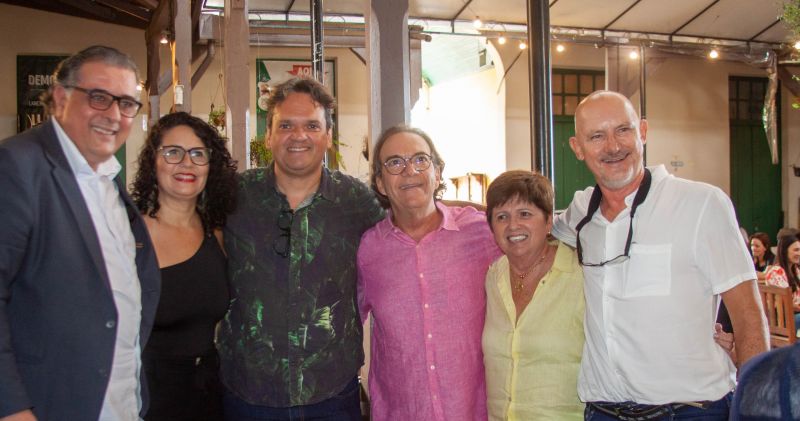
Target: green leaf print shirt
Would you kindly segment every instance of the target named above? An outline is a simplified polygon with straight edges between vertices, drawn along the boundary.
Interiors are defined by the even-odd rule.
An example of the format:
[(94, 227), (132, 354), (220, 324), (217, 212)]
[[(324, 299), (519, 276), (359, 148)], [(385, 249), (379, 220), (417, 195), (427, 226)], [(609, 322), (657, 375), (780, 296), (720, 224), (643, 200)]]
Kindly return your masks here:
[(385, 216), (373, 193), (365, 184), (350, 176), (323, 168), (320, 186), (317, 192), (292, 212), (284, 195), (276, 189), (274, 167), (269, 167), (246, 171), (240, 176), (237, 211), (229, 217), (224, 233), (232, 300), (230, 311), (221, 323), (218, 334), (218, 344), (223, 382), (230, 392), (251, 404), (274, 407), (285, 407), (318, 403), (336, 395), (354, 378), (363, 362), (362, 331), (356, 303), (356, 254), (362, 234)]

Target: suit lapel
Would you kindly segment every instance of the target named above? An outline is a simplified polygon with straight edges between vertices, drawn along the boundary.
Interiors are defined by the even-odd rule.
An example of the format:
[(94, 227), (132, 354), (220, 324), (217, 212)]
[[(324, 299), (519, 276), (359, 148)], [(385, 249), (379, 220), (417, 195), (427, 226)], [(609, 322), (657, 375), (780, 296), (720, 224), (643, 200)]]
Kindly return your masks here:
[(106, 288), (110, 291), (110, 283), (96, 230), (84, 198), (76, 179), (63, 152), (51, 121), (42, 124), (39, 138), (46, 156), (54, 168), (51, 172), (54, 182), (60, 189), (64, 195), (65, 200), (73, 214), (75, 223), (88, 250), (89, 254), (97, 269)]

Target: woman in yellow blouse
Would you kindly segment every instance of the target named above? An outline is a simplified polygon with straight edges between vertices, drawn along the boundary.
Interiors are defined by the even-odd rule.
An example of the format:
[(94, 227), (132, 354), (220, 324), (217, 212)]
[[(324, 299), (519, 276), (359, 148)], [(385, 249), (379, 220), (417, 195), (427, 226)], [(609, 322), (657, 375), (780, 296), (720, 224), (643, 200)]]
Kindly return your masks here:
[(583, 275), (574, 251), (549, 236), (552, 224), (553, 190), (547, 178), (529, 171), (509, 171), (496, 178), (487, 191), (487, 217), (496, 241), (504, 253), (489, 269), (486, 276), (487, 311), (482, 339), (486, 376), (489, 418), (495, 420), (582, 420), (584, 406), (577, 396), (577, 380), (584, 340), (583, 322), (584, 312)]

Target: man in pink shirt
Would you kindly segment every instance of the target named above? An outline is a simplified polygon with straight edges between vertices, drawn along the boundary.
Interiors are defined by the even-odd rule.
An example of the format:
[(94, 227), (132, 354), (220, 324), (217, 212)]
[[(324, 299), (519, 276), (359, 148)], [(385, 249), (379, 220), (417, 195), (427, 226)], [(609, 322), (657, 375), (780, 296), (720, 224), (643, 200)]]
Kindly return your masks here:
[(383, 205), (390, 208), (387, 217), (364, 234), (358, 253), (358, 301), (362, 322), (371, 312), (373, 317), (369, 385), (372, 420), (485, 420), (487, 416), (485, 382), (481, 342), (485, 311), (485, 274), (489, 265), (501, 254), (492, 237), (484, 214), (471, 207), (447, 207), (437, 200), (444, 188), (442, 181), (443, 162), (428, 135), (418, 129), (396, 125), (384, 132), (373, 150), (371, 184)]

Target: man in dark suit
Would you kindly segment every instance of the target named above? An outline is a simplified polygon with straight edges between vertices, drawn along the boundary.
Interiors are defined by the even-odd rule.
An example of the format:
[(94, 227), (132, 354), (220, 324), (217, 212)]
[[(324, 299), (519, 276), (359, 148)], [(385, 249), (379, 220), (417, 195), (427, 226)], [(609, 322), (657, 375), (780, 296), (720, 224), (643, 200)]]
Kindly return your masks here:
[(0, 420), (138, 420), (144, 409), (141, 392), (140, 355), (152, 327), (160, 286), (157, 262), (144, 223), (116, 176), (122, 167), (113, 155), (127, 138), (139, 107), (138, 70), (130, 57), (112, 48), (93, 46), (70, 57), (59, 65), (47, 105), (54, 118), (38, 127), (0, 142), (0, 349)]

